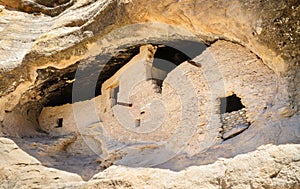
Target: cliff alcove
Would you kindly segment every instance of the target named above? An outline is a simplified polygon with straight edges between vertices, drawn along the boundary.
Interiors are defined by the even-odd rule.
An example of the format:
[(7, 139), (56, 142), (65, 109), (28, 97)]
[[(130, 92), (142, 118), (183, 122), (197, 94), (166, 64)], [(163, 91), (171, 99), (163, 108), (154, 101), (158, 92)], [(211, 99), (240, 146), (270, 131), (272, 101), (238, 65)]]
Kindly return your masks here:
[[(299, 188), (298, 167), (300, 134), (299, 51), (300, 6), (297, 0), (276, 2), (266, 1), (180, 1), (170, 0), (157, 2), (140, 0), (50, 0), (16, 0), (12, 1), (0, 0), (0, 155), (5, 160), (0, 162), (0, 177), (3, 181), (0, 187), (9, 188), (15, 183), (15, 187), (44, 187), (49, 179), (49, 187), (99, 187), (110, 188), (113, 184), (118, 188), (138, 188), (148, 174), (152, 184), (144, 184), (156, 188), (180, 186), (190, 188), (200, 184), (193, 181), (177, 181), (182, 177), (195, 177), (203, 183), (204, 188), (275, 187)], [(27, 181), (18, 181), (18, 176), (23, 179), (24, 172), (33, 172), (37, 170)], [(238, 173), (245, 158), (247, 165), (238, 177), (228, 170)], [(154, 174), (160, 174), (167, 182), (155, 181)], [(197, 173), (209, 173), (208, 177), (202, 177)], [(20, 155), (27, 157), (22, 160), (15, 157)], [(174, 175), (167, 178), (165, 174)]]

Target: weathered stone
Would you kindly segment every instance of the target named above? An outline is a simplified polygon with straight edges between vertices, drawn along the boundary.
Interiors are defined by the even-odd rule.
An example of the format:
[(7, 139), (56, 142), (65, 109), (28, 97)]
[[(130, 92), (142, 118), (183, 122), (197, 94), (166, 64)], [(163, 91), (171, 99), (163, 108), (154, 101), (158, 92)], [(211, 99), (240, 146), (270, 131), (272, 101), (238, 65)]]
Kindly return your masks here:
[(245, 130), (250, 126), (247, 125), (237, 125), (229, 129), (222, 135), (223, 139), (228, 139), (233, 137), (239, 134)]
[(213, 164), (202, 166), (193, 166), (179, 172), (175, 172), (168, 170), (149, 168), (131, 168), (119, 166), (111, 166), (106, 170), (96, 175), (87, 182), (82, 181), (78, 175), (45, 167), (38, 161), (24, 152), (11, 140), (4, 138), (0, 138), (0, 152), (1, 156), (0, 167), (1, 188), (13, 188), (11, 187), (26, 188), (38, 187), (47, 188), (139, 188), (143, 187), (158, 188), (171, 188), (175, 187), (184, 188), (218, 188), (222, 187), (241, 188), (249, 188), (253, 187), (258, 188), (264, 187), (271, 188), (299, 188), (299, 167), (300, 169), (299, 158), (300, 150), (299, 146), (290, 144), (277, 146), (271, 145), (263, 146), (253, 152), (247, 154), (239, 155), (231, 159), (221, 159)]
[(213, 164), (201, 166), (193, 166), (179, 172), (173, 172), (169, 170), (138, 168), (130, 168), (117, 166), (113, 166), (102, 172), (94, 176), (86, 185), (87, 188), (95, 188), (99, 187), (106, 188), (144, 188), (213, 188), (262, 188), (299, 188), (299, 150), (300, 150), (298, 145), (291, 145), (275, 146), (270, 145), (261, 147), (256, 151), (251, 153), (237, 156), (232, 159), (221, 159)]
[[(172, 158), (177, 152), (186, 153), (190, 156), (200, 154), (222, 143), (222, 139), (227, 140), (236, 136), (249, 127), (249, 123), (256, 123), (256, 127), (262, 127), (264, 132), (269, 133), (270, 127), (263, 127), (264, 113), (266, 107), (271, 108), (269, 104), (277, 102), (271, 98), (275, 93), (276, 80), (274, 73), (270, 70), (255, 56), (238, 45), (220, 41), (211, 46), (201, 55), (194, 59), (202, 64), (201, 69), (185, 62), (171, 71), (163, 82), (161, 94), (154, 92), (151, 82), (144, 82), (140, 81), (138, 85), (128, 91), (131, 106), (117, 105), (118, 99), (112, 104), (110, 100), (114, 86), (108, 87), (116, 83), (122, 85), (119, 81), (117, 76), (125, 70), (126, 66), (114, 75), (108, 85), (104, 83), (102, 90), (102, 95), (90, 101), (66, 105), (59, 107), (50, 107), (44, 108), (40, 116), (40, 126), (45, 130), (53, 134), (62, 134), (70, 132), (80, 132), (84, 138), (94, 138), (88, 140), (88, 145), (100, 155), (109, 157), (116, 153), (122, 154), (123, 158), (115, 163), (126, 165), (139, 165), (138, 161), (149, 155), (156, 164), (162, 160), (161, 155)], [(246, 108), (233, 112), (220, 115), (220, 111), (212, 111), (219, 108), (219, 98), (226, 96), (226, 92), (229, 96), (233, 93), (241, 97)], [(268, 143), (272, 133), (260, 137), (260, 142), (253, 141), (241, 146), (243, 140), (236, 142), (236, 151), (226, 152), (226, 157), (231, 157), (250, 148)], [(130, 65), (140, 61), (147, 61), (142, 51), (132, 59)], [(162, 102), (165, 109), (158, 111), (161, 104), (155, 107), (147, 107), (155, 98)], [(220, 152), (215, 152), (213, 159), (208, 156), (202, 162), (213, 162), (215, 158), (225, 156)], [(178, 168), (171, 159), (171, 164), (166, 163), (163, 167), (174, 169), (183, 169), (180, 164)], [(165, 145), (170, 145), (170, 151), (168, 148), (155, 152), (154, 148), (160, 149), (163, 140)], [(64, 127), (56, 128), (57, 119), (64, 119)], [(161, 118), (149, 116), (152, 110), (160, 114)], [(143, 120), (153, 119), (153, 127), (145, 124)], [(189, 141), (183, 151), (179, 150), (185, 141)], [(182, 110), (192, 103), (193, 107), (186, 112)], [(252, 132), (240, 136), (243, 138), (252, 137)], [(167, 138), (173, 138), (177, 141), (176, 137), (184, 140), (178, 143)], [(277, 113), (273, 111), (273, 119), (278, 120)], [(280, 128), (272, 128), (272, 132), (279, 132)], [(300, 140), (297, 136), (289, 138), (291, 140)], [(78, 128), (74, 127), (76, 123), (74, 116), (77, 120)], [(259, 68), (253, 73), (252, 67)], [(114, 110), (117, 107), (121, 108), (119, 112)], [(218, 73), (217, 78), (211, 73)], [(138, 119), (138, 126), (133, 122)], [(187, 122), (182, 125), (181, 119)], [(71, 108), (75, 108), (75, 115)], [(215, 96), (211, 99), (210, 93)], [(260, 82), (263, 77), (265, 82)], [(142, 152), (144, 156), (139, 157)], [(196, 95), (192, 91), (197, 91)], [(133, 114), (134, 118), (129, 118)], [(183, 82), (178, 83), (179, 79)], [(120, 90), (117, 96), (120, 96)], [(258, 96), (255, 94), (263, 94)], [(215, 69), (215, 72), (210, 71)]]
[(36, 159), (26, 153), (17, 146), (12, 140), (5, 138), (0, 138), (0, 154), (1, 158), (0, 163), (1, 181), (0, 188), (20, 188), (47, 187), (49, 188), (74, 186), (75, 187), (83, 183), (81, 177), (78, 175), (55, 169), (51, 168), (48, 168), (43, 165)]
[[(299, 188), (299, 145), (275, 145), (300, 142), (299, 112), (300, 106), (299, 30), (300, 6), (297, 0), (271, 2), (255, 0), (251, 1), (238, 0), (228, 1), (186, 1), (110, 0), (0, 0), (0, 135), (14, 139), (22, 149), (36, 158), (31, 157), (20, 149), (8, 139), (0, 139), (0, 188), (92, 188), (101, 187), (138, 188), (142, 187), (163, 188), (246, 188)], [(156, 50), (147, 60), (162, 59), (172, 62), (176, 67), (160, 80), (144, 81), (133, 87), (131, 98), (119, 103), (121, 111), (130, 109), (135, 119), (129, 131), (120, 125), (111, 105), (118, 100), (107, 101), (108, 93), (100, 94), (102, 84), (133, 58), (140, 55), (139, 48), (150, 43)], [(222, 114), (220, 110), (220, 99), (234, 94), (241, 98), (246, 110)], [(95, 176), (92, 180), (85, 182), (77, 175), (44, 167), (44, 165), (79, 174), (86, 180), (96, 173), (114, 164), (133, 166), (153, 166), (183, 171), (177, 172), (161, 169), (141, 168), (137, 169), (113, 166)], [(204, 52), (203, 47), (191, 45), (190, 41), (201, 41), (209, 46)], [(134, 80), (134, 75), (124, 74), (126, 83)], [(76, 71), (84, 72), (84, 77), (75, 78)], [(275, 144), (255, 150), (258, 146), (270, 143)], [(234, 158), (229, 160), (217, 160), (221, 157)], [(154, 114), (156, 119), (148, 121)], [(167, 112), (163, 120), (163, 111)]]

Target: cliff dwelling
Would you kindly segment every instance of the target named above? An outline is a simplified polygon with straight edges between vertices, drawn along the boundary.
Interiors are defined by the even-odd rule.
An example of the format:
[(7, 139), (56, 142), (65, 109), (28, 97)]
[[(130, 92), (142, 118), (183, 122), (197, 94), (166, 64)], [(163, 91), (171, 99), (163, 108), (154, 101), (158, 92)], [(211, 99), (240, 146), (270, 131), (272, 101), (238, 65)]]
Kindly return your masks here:
[[(263, 64), (259, 58), (241, 46), (220, 40), (205, 50), (205, 51), (194, 58), (192, 64), (190, 58), (177, 65), (173, 63), (173, 69), (159, 69), (153, 65), (158, 46), (148, 44), (140, 46), (139, 52), (114, 74), (101, 84), (101, 95), (87, 101), (75, 102), (75, 108), (80, 107), (80, 114), (74, 114), (72, 104), (43, 108), (39, 116), (39, 123), (40, 129), (54, 136), (80, 132), (83, 139), (78, 140), (88, 140), (88, 146), (106, 161), (117, 153), (118, 158), (111, 163), (132, 166), (154, 166), (159, 165), (162, 155), (168, 158), (177, 153), (180, 144), (168, 142), (168, 138), (178, 128), (183, 127), (174, 134), (180, 135), (186, 128), (194, 128), (187, 138), (180, 136), (188, 141), (186, 148), (181, 152), (191, 156), (206, 150), (215, 145), (219, 145), (228, 140), (239, 136), (253, 126), (251, 126), (264, 112), (271, 102), (274, 95), (277, 81), (275, 74), (272, 70)], [(194, 115), (194, 120), (188, 120), (192, 123), (183, 123), (180, 119), (184, 108), (181, 100), (184, 96), (187, 101), (194, 102), (194, 107), (190, 109)], [(157, 159), (153, 159), (145, 164), (139, 164), (138, 153), (151, 154), (157, 149), (161, 149), (157, 152)], [(98, 120), (91, 120), (89, 110), (84, 110), (84, 106), (88, 109), (91, 102), (95, 104), (96, 113)], [(186, 82), (183, 86), (176, 81), (185, 77)], [(173, 145), (174, 154), (166, 149), (167, 145)], [(214, 69), (218, 69), (218, 78), (211, 78), (211, 74), (215, 77)], [(188, 94), (191, 86), (195, 93), (192, 95)], [(215, 55), (214, 60), (210, 59), (211, 53)], [(100, 137), (104, 132), (106, 137)], [(74, 146), (75, 142), (68, 147)], [(208, 93), (213, 90), (213, 94)], [(78, 125), (77, 121), (83, 125)]]
[[(295, 188), (299, 187), (300, 114), (299, 29), (299, 1), (279, 1), (275, 3), (259, 1), (213, 1), (209, 2), (175, 1), (169, 0), (157, 3), (151, 1), (97, 0), (93, 1), (79, 0), (46, 1), (42, 0), (22, 1), (0, 0), (0, 160), (0, 181), (0, 188), (42, 188), (47, 185), (51, 188), (138, 188), (142, 186), (153, 188), (194, 188), (203, 183), (204, 188)], [(25, 181), (16, 181), (24, 175), (31, 177)]]

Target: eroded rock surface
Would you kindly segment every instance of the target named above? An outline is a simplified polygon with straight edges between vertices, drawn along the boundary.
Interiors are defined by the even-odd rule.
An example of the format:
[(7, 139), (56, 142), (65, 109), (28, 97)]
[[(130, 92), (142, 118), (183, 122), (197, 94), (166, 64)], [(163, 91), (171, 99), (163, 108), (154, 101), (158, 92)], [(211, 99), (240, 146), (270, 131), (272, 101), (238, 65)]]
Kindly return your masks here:
[(174, 172), (169, 170), (142, 168), (131, 168), (119, 166), (112, 166), (100, 173), (95, 175), (93, 178), (86, 182), (82, 181), (78, 175), (45, 167), (37, 160), (33, 158), (20, 149), (13, 141), (5, 138), (0, 138), (0, 152), (1, 156), (0, 167), (1, 188), (103, 188), (180, 188), (248, 188), (288, 188), (292, 189), (300, 187), (299, 183), (300, 157), (299, 158), (300, 150), (299, 145), (295, 145), (289, 144), (276, 146), (272, 145), (262, 146), (257, 150), (247, 154), (239, 155), (231, 159), (221, 159), (210, 165), (189, 167), (185, 170), (178, 172)]
[(26, 153), (17, 146), (11, 139), (1, 138), (0, 141), (1, 146), (0, 149), (1, 159), (0, 163), (1, 181), (0, 187), (3, 188), (43, 188), (72, 187), (76, 187), (77, 184), (78, 186), (83, 179), (78, 175), (59, 170), (46, 167), (42, 164), (36, 159)]
[(239, 155), (232, 159), (225, 159), (219, 160), (213, 164), (197, 167), (193, 166), (179, 172), (173, 172), (168, 170), (139, 168), (135, 169), (116, 166), (112, 166), (103, 172), (96, 175), (87, 183), (87, 187), (95, 188), (99, 187), (110, 188), (114, 185), (118, 188), (138, 188), (142, 187), (159, 188), (237, 188), (235, 189), (244, 188), (299, 188), (299, 145), (285, 145), (283, 146), (266, 146), (260, 147), (257, 151), (243, 155)]
[[(161, 1), (133, 0), (0, 0), (0, 135), (8, 138), (0, 138), (0, 171), (1, 187), (6, 188), (60, 188), (140, 188), (140, 186), (154, 188), (246, 188), (299, 188), (299, 183), (300, 102), (299, 33), (300, 6), (297, 0), (275, 2), (254, 0), (213, 1), (171, 0)], [(222, 110), (222, 100), (233, 96), (240, 99), (241, 107), (234, 110)], [(168, 62), (173, 65), (165, 70), (154, 66)], [(128, 168), (141, 166), (157, 168)], [(132, 64), (137, 67), (126, 69)], [(236, 107), (235, 103), (225, 106)], [(125, 165), (130, 167), (111, 166), (115, 165)], [(89, 180), (96, 172), (100, 173)], [(172, 169), (180, 172), (175, 172), (165, 169)], [(140, 79), (136, 84), (134, 78)], [(295, 143), (288, 145), (279, 144)]]

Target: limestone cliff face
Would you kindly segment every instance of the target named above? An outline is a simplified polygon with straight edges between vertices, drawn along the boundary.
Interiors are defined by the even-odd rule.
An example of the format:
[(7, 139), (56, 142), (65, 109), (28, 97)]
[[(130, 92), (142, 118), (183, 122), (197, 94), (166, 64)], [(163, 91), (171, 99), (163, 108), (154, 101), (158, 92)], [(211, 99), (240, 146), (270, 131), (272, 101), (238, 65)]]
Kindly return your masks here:
[[(10, 162), (2, 161), (0, 167), (0, 178), (5, 181), (0, 187), (9, 188), (29, 187), (38, 182), (38, 187), (52, 187), (89, 188), (98, 187), (139, 188), (140, 184), (146, 182), (145, 187), (162, 188), (170, 187), (193, 188), (200, 184), (199, 188), (261, 188), (299, 188), (299, 166), (297, 157), (300, 139), (300, 44), (300, 4), (298, 0), (261, 1), (257, 0), (207, 1), (177, 0), (151, 1), (147, 0), (0, 0), (0, 136), (15, 140), (1, 138), (0, 154), (7, 160), (19, 155), (6, 154), (14, 149), (26, 156), (25, 163), (19, 159)], [(20, 178), (27, 169), (35, 173), (26, 179), (30, 180), (26, 186)], [(160, 169), (144, 168), (127, 168), (113, 165), (156, 167)], [(47, 168), (43, 165), (79, 174), (86, 182), (77, 175)], [(125, 69), (129, 64), (138, 65), (135, 69)], [(172, 66), (159, 67), (159, 63), (165, 64), (171, 62)], [(53, 184), (45, 183), (42, 178), (49, 178)], [(113, 84), (105, 85), (105, 81), (113, 80)], [(181, 172), (166, 171), (162, 168), (177, 170)], [(274, 145), (255, 149), (270, 143)], [(135, 78), (145, 78), (136, 83)], [(227, 160), (218, 160), (218, 158), (234, 158)], [(290, 145), (275, 146), (288, 143), (295, 143)], [(61, 176), (51, 178), (53, 173)], [(222, 108), (224, 102), (229, 108)], [(108, 167), (106, 171), (93, 176)], [(127, 70), (125, 74), (119, 74), (123, 70)], [(145, 71), (136, 72), (137, 68)], [(38, 174), (37, 181), (33, 179)]]

